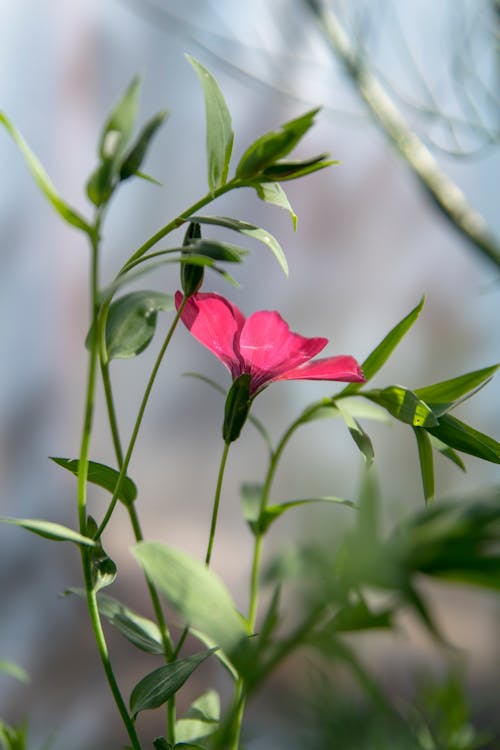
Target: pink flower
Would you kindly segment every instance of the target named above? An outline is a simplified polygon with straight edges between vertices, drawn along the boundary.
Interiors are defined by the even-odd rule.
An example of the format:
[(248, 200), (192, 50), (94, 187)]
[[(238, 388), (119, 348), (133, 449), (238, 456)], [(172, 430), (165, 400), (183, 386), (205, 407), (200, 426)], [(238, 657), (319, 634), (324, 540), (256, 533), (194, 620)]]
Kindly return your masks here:
[[(311, 362), (312, 358), (322, 351), (328, 342), (326, 338), (307, 338), (291, 331), (288, 325), (276, 311), (258, 311), (246, 318), (236, 306), (223, 297), (214, 293), (197, 293), (189, 298), (182, 312), (181, 319), (193, 336), (217, 356), (228, 368), (234, 380), (245, 372), (250, 375), (250, 395), (253, 396), (272, 382), (283, 380), (328, 380), (352, 382), (364, 382), (362, 370), (354, 358), (347, 355), (323, 358)], [(174, 299), (178, 310), (183, 298), (182, 293), (178, 291)]]

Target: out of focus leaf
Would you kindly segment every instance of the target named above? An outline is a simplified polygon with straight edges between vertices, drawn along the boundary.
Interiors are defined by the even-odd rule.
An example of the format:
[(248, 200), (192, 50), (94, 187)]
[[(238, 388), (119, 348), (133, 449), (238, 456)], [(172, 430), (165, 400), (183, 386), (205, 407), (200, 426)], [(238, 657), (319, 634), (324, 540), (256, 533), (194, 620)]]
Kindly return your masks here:
[(369, 468), (373, 462), (374, 456), (374, 449), (370, 438), (358, 422), (347, 409), (344, 409), (344, 404), (340, 399), (337, 403), (337, 407), (348, 429), (350, 434), (361, 453), (364, 459), (367, 468)]
[(158, 311), (168, 311), (174, 309), (173, 295), (150, 291), (134, 291), (113, 301), (109, 308), (106, 323), (106, 346), (109, 359), (128, 358), (136, 356), (148, 346), (155, 333)]
[[(89, 461), (87, 479), (90, 483), (95, 484), (107, 490), (113, 495), (121, 472), (106, 465), (93, 461)], [(137, 487), (130, 477), (124, 476), (120, 484), (118, 498), (126, 505), (133, 503), (137, 496)], [(71, 472), (74, 476), (78, 476), (79, 464), (79, 460), (59, 457), (49, 457), (53, 462), (65, 469)]]
[(175, 734), (177, 742), (186, 743), (194, 742), (209, 736), (217, 729), (220, 717), (220, 701), (218, 693), (214, 690), (209, 690), (195, 700), (182, 718), (176, 721), (175, 728)]
[(0, 659), (0, 674), (5, 674), (15, 678), (20, 681), (26, 683), (31, 682), (28, 674), (24, 668), (13, 662), (6, 660)]
[(424, 495), (426, 503), (432, 500), (434, 493), (434, 468), (432, 448), (430, 437), (423, 428), (415, 427), (414, 430), (417, 442), (420, 466)]
[(71, 529), (54, 522), (36, 519), (22, 519), (6, 517), (0, 517), (0, 523), (5, 523), (19, 526), (38, 535), (53, 541), (69, 541), (91, 547), (95, 545), (94, 540), (80, 534)]

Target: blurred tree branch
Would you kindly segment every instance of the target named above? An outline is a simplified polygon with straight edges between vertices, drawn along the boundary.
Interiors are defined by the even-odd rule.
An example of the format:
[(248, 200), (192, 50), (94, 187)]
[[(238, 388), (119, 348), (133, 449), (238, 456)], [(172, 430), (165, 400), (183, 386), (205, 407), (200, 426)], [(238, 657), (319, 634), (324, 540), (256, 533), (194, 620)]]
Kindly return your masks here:
[(469, 205), (465, 196), (453, 181), (442, 172), (432, 154), (408, 125), (398, 109), (369, 68), (363, 55), (358, 54), (356, 47), (342, 26), (333, 10), (322, 0), (302, 0), (304, 4), (313, 14), (320, 29), (332, 52), (341, 63), (372, 117), (393, 146), (400, 154), (427, 194), (455, 229), (484, 256), (494, 263), (496, 267), (500, 267), (500, 243), (491, 232), (484, 218)]

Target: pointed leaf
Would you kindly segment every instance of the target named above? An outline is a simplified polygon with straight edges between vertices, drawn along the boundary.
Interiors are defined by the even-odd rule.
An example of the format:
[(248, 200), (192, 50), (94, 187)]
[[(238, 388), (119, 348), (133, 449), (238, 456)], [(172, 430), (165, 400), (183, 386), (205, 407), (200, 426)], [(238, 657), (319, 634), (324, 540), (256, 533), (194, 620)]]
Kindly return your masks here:
[(466, 472), (466, 467), (460, 456), (455, 451), (440, 440), (429, 433), (428, 434), (433, 448), (451, 461), (463, 471)]
[(0, 673), (6, 674), (17, 679), (18, 680), (25, 683), (29, 683), (30, 679), (28, 674), (24, 668), (13, 662), (5, 660), (0, 660)]
[(259, 520), (262, 497), (263, 485), (258, 483), (248, 483), (246, 482), (241, 485), (240, 490), (242, 505), (243, 516), (245, 520), (254, 534), (258, 534), (260, 530)]
[(136, 291), (123, 296), (114, 301), (109, 308), (106, 323), (106, 345), (109, 359), (128, 358), (136, 356), (146, 348), (152, 339), (156, 330), (157, 310), (168, 311), (174, 309), (174, 304), (172, 295), (151, 291)]
[(86, 533), (89, 538), (95, 539), (95, 543), (91, 550), (89, 555), (91, 568), (91, 574), (93, 586), (93, 590), (97, 592), (113, 583), (117, 574), (117, 567), (113, 560), (108, 556), (103, 547), (101, 538), (97, 539), (98, 525), (93, 517), (89, 516), (87, 520), (87, 526)]
[(248, 254), (248, 250), (239, 246), (218, 240), (200, 239), (189, 243), (186, 249), (198, 255), (206, 256), (218, 261), (233, 262), (242, 262), (244, 256)]
[(291, 217), (294, 230), (297, 228), (297, 216), (293, 210), (286, 194), (278, 182), (256, 182), (254, 183), (249, 183), (249, 186), (254, 187), (259, 198), (265, 202), (278, 206), (288, 211)]
[(55, 541), (69, 541), (91, 547), (95, 544), (94, 540), (80, 534), (71, 529), (54, 522), (36, 519), (22, 519), (6, 517), (0, 517), (0, 523), (4, 523), (16, 525), (45, 538)]
[(307, 160), (279, 161), (271, 165), (262, 171), (262, 175), (273, 181), (281, 181), (297, 179), (330, 166), (340, 163), (334, 160), (328, 160), (329, 154), (325, 153)]
[(267, 246), (275, 256), (286, 275), (288, 275), (288, 264), (284, 252), (274, 236), (265, 230), (247, 222), (227, 217), (211, 216), (189, 216), (183, 218), (187, 221), (196, 222), (202, 224), (210, 224), (219, 226), (242, 233), (261, 242)]
[(440, 416), (452, 408), (468, 394), (475, 391), (489, 380), (495, 373), (500, 365), (494, 365), (489, 367), (474, 371), (455, 378), (415, 390), (417, 396), (431, 406), (433, 411), (436, 416)]
[(374, 456), (374, 449), (370, 438), (357, 421), (347, 409), (344, 409), (344, 403), (341, 401), (336, 404), (339, 411), (343, 418), (351, 436), (362, 454), (367, 468), (369, 468), (373, 462)]
[(92, 234), (92, 229), (88, 223), (73, 209), (63, 200), (56, 190), (41, 164), (22, 136), (4, 114), (0, 111), (0, 122), (7, 130), (15, 142), (21, 152), (32, 175), (43, 193), (60, 216), (69, 224), (89, 234)]
[(329, 503), (346, 506), (354, 509), (358, 508), (354, 502), (333, 496), (319, 496), (321, 497), (300, 499), (289, 501), (275, 505), (269, 506), (265, 509), (263, 518), (260, 523), (261, 531), (266, 531), (272, 523), (286, 511), (293, 508), (314, 503)]
[[(95, 484), (107, 490), (113, 495), (121, 472), (108, 466), (91, 460), (88, 465), (88, 472), (87, 479), (90, 483)], [(137, 489), (135, 484), (129, 477), (125, 476), (121, 481), (119, 490), (118, 497), (125, 505), (131, 504), (137, 498)], [(59, 457), (50, 457), (56, 464), (69, 471), (77, 477), (79, 464), (78, 459), (71, 459)]]
[[(371, 353), (363, 363), (362, 368), (366, 382), (372, 379), (385, 363), (396, 347), (416, 321), (423, 307), (425, 300), (423, 296), (418, 305), (389, 332), (375, 349)], [(357, 392), (364, 384), (358, 383), (352, 383), (342, 390), (342, 394), (349, 394)]]
[(167, 664), (155, 670), (142, 679), (133, 689), (130, 698), (130, 710), (135, 720), (140, 711), (157, 708), (162, 705), (179, 690), (196, 668), (213, 653), (212, 649)]
[(204, 632), (229, 654), (248, 636), (248, 630), (236, 609), (230, 593), (217, 575), (200, 562), (180, 550), (158, 543), (140, 542), (132, 548), (132, 552), (145, 571), (148, 577), (164, 594), (173, 606), (183, 617), (188, 624)]
[(175, 722), (175, 736), (178, 743), (194, 742), (209, 736), (216, 731), (220, 717), (220, 701), (218, 693), (214, 690), (209, 690), (194, 701), (184, 717)]
[(244, 153), (236, 169), (236, 177), (245, 179), (259, 175), (266, 168), (288, 154), (303, 137), (313, 124), (315, 116), (320, 109), (316, 108), (282, 125), (279, 131), (268, 132), (255, 141)]
[(430, 502), (434, 496), (434, 466), (432, 448), (430, 437), (426, 430), (422, 428), (415, 427), (414, 430), (417, 442), (423, 490), (426, 503)]
[(212, 193), (219, 187), (226, 184), (234, 137), (231, 124), (231, 117), (222, 93), (215, 79), (205, 66), (191, 56), (187, 55), (188, 60), (194, 69), (202, 85), (205, 100), (207, 139), (208, 177), (209, 187)]
[(437, 426), (438, 421), (429, 406), (418, 398), (412, 391), (401, 386), (390, 386), (382, 390), (375, 390), (361, 394), (367, 398), (374, 401), (387, 409), (387, 411), (399, 420), (415, 427), (425, 427), (429, 429)]
[(493, 463), (500, 463), (500, 443), (488, 436), (474, 429), (468, 425), (449, 414), (443, 414), (439, 419), (439, 424), (431, 428), (427, 428), (431, 435), (436, 437), (450, 447)]
[(325, 631), (342, 632), (347, 632), (371, 629), (388, 628), (392, 627), (392, 622), (393, 614), (392, 610), (388, 609), (376, 613), (371, 611), (364, 600), (364, 598), (352, 604), (347, 604), (338, 611), (330, 623), (326, 626)]
[(155, 182), (157, 181), (139, 172), (141, 166), (151, 142), (154, 136), (165, 120), (168, 115), (168, 111), (161, 111), (151, 118), (144, 126), (134, 144), (126, 156), (120, 168), (120, 179), (123, 181), (133, 175), (137, 175)]

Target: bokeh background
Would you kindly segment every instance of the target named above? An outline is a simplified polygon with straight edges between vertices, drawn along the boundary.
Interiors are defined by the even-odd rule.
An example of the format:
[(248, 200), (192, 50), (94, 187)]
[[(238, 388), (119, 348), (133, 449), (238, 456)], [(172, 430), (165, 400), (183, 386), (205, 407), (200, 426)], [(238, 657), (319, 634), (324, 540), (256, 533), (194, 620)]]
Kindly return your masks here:
[[(156, 7), (139, 0), (0, 1), (0, 106), (21, 130), (66, 200), (89, 216), (83, 185), (95, 165), (97, 136), (111, 106), (137, 71), (143, 76), (140, 122), (163, 107), (170, 110), (169, 120), (151, 148), (145, 168), (164, 184), (128, 183), (114, 200), (104, 231), (103, 276), (109, 279), (132, 249), (206, 191), (205, 128), (202, 92), (184, 53), (195, 55), (216, 74), (233, 116), (235, 160), (255, 137), (315, 105), (324, 108), (298, 154), (303, 157), (327, 150), (342, 164), (285, 187), (300, 221), (295, 234), (287, 213), (261, 203), (247, 190), (223, 198), (206, 212), (230, 215), (262, 225), (276, 235), (287, 252), (291, 271), (287, 280), (270, 254), (256, 244), (237, 275), (242, 287), (234, 291), (213, 275), (204, 287), (229, 295), (246, 314), (258, 309), (278, 309), (294, 330), (331, 339), (327, 353), (352, 353), (361, 361), (388, 330), (426, 294), (425, 312), (375, 382), (418, 387), (499, 361), (500, 341), (498, 268), (443, 218), (369, 116), (305, 3), (298, 0), (223, 0), (157, 1)], [(85, 374), (88, 250), (78, 233), (63, 225), (38, 192), (7, 133), (0, 134), (1, 470), (0, 513), (75, 523), (74, 482), (46, 459), (48, 455), (77, 456)], [(498, 62), (494, 58), (499, 26), (498, 4), (484, 0), (361, 1), (331, 3), (359, 53), (440, 165), (498, 237)], [(0, 675), (0, 716), (13, 723), (29, 714), (34, 747), (55, 730), (57, 748), (105, 750), (124, 741), (107, 692), (81, 603), (58, 593), (80, 581), (76, 551), (7, 527), (0, 529), (0, 658), (18, 662), (32, 675), (29, 686)], [(222, 400), (205, 385), (182, 375), (193, 369), (228, 384), (223, 366), (180, 330), (154, 391), (130, 473), (140, 487), (145, 536), (170, 542), (202, 558), (218, 462)], [(320, 493), (356, 497), (362, 469), (360, 457), (342, 424), (327, 419), (303, 429), (290, 446), (275, 486), (276, 500)], [(499, 662), (498, 633), (500, 605), (492, 595), (443, 587), (431, 594), (450, 641), (467, 654), (467, 678), (480, 719), (489, 714)], [(241, 518), (238, 490), (241, 481), (261, 479), (265, 452), (250, 428), (231, 454), (213, 563), (245, 607), (251, 537)], [(370, 428), (387, 524), (422, 504), (416, 447), (408, 429), (377, 424)], [(441, 669), (447, 659), (409, 622), (388, 640), (369, 638), (361, 644), (367, 664), (396, 694), (411, 695), (411, 668)], [(294, 748), (297, 716), (289, 711), (306, 679), (307, 662), (286, 666), (250, 713), (251, 749)], [(271, 387), (259, 397), (255, 409), (275, 438), (309, 401), (331, 393), (329, 384), (302, 382)], [(347, 521), (345, 510), (325, 508), (284, 518), (270, 537), (273, 548), (282, 550), (316, 534), (325, 542)], [(108, 533), (107, 550), (120, 566), (116, 594), (148, 613), (140, 575), (128, 550), (132, 540), (125, 515), (119, 512)], [(127, 436), (160, 336), (139, 359), (113, 363), (121, 427)], [(498, 483), (498, 468), (470, 458), (467, 476), (441, 461), (437, 467), (438, 495), (452, 496)], [(498, 381), (482, 391), (458, 415), (483, 431), (498, 437), (500, 392)], [(155, 664), (111, 634), (110, 641), (125, 685), (130, 687)], [(97, 418), (92, 458), (114, 462), (105, 421)], [(149, 278), (149, 288), (173, 292), (178, 285), (176, 269)], [(208, 664), (200, 670), (200, 680), (212, 679), (225, 692), (224, 676)], [(93, 509), (98, 513), (104, 499), (96, 493)], [(162, 313), (159, 330), (169, 324)]]

